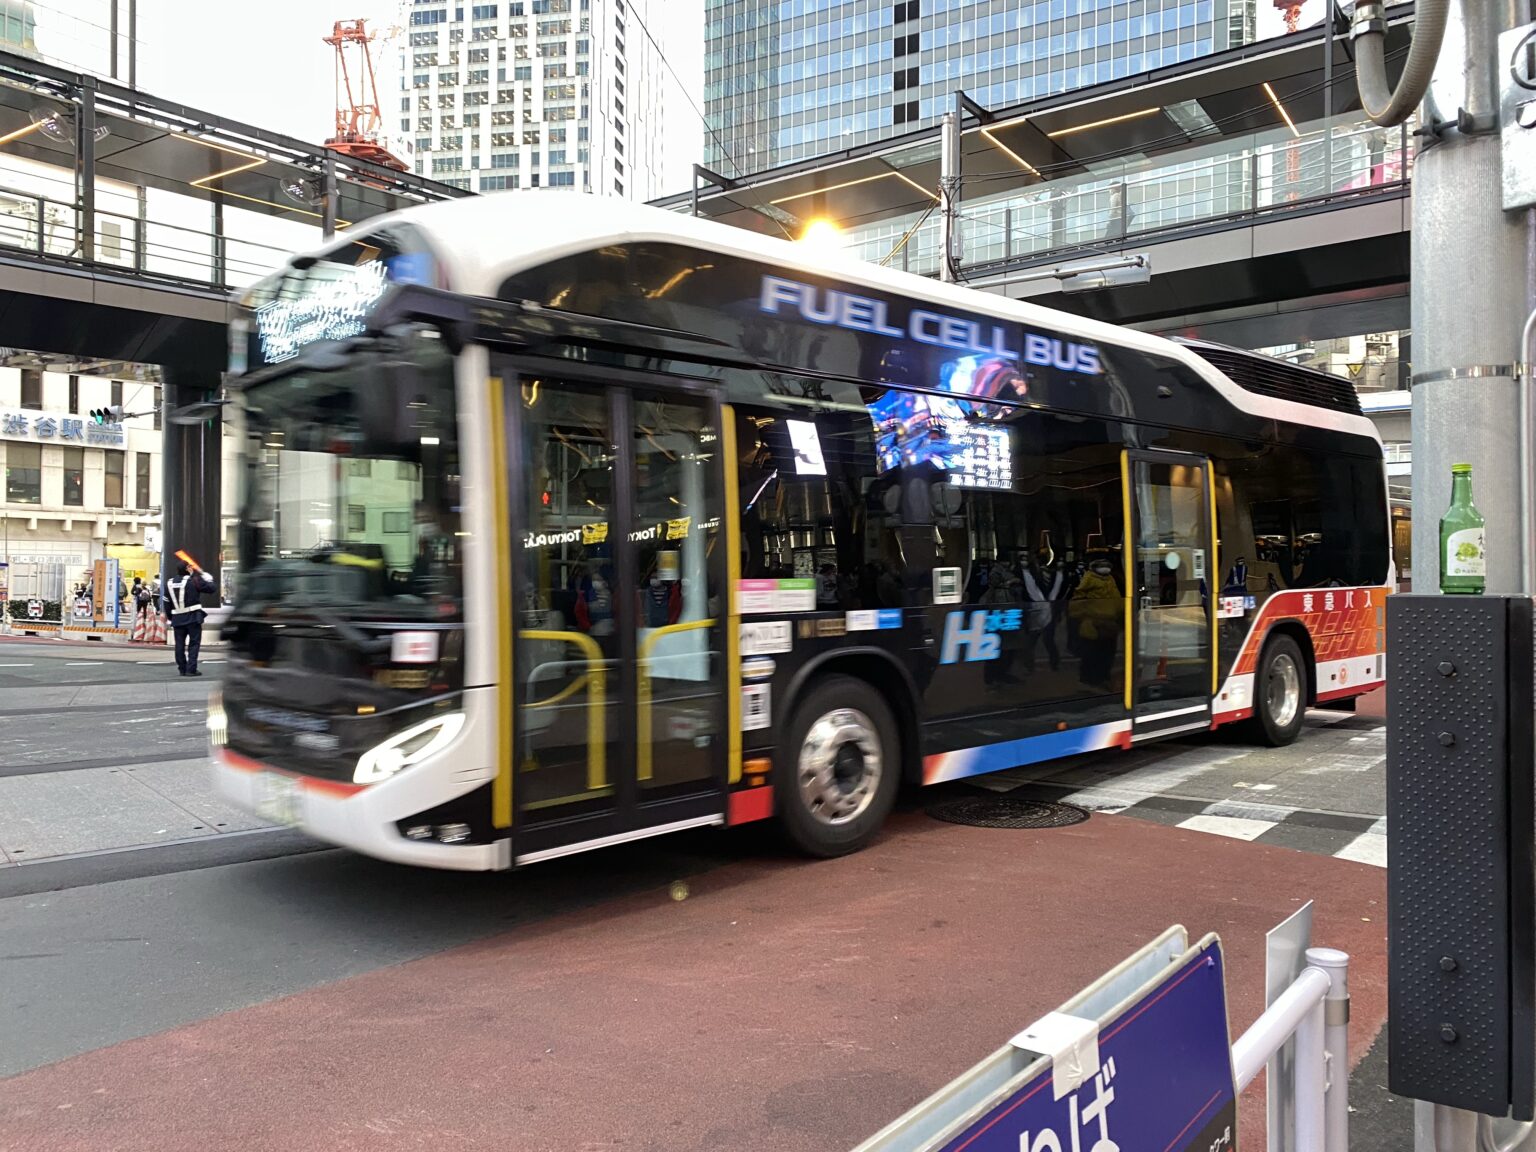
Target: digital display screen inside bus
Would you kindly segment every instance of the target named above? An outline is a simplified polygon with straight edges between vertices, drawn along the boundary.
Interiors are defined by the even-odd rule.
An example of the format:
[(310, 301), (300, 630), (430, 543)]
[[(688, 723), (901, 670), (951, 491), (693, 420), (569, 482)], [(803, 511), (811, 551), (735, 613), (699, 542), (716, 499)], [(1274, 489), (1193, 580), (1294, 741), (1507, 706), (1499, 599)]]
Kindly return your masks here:
[(927, 464), (946, 473), (950, 484), (962, 487), (1005, 490), (1013, 488), (1013, 468), (1010, 432), (1005, 426), (976, 422), (970, 414), (971, 405), (947, 397), (892, 391), (867, 405), (875, 426), (877, 468), (883, 473), (897, 468)]

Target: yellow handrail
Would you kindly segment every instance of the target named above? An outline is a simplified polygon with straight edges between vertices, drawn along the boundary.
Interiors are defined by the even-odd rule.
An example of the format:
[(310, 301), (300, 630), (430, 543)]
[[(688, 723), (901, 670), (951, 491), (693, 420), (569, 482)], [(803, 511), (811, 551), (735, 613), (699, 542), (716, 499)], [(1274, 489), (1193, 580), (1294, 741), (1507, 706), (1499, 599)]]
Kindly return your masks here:
[(651, 678), (648, 672), (649, 653), (655, 642), (666, 636), (713, 627), (716, 623), (714, 617), (664, 626), (652, 630), (639, 647), (637, 663), (637, 776), (642, 782), (652, 778), (652, 753)]
[[(582, 651), (593, 668), (576, 683), (589, 683), (590, 689), (587, 705), (588, 769), (587, 784), (588, 791), (606, 787), (606, 754), (604, 709), (606, 690), (606, 672), (603, 652), (595, 639), (581, 632), (550, 630), (526, 630), (518, 633), (519, 637), (530, 640), (540, 640), (576, 644)], [(558, 696), (534, 706), (547, 705), (562, 697)]]
[(584, 674), (554, 695), (544, 700), (525, 702), (523, 706), (527, 709), (546, 708), (559, 703), (587, 687), (589, 678), (588, 674)]

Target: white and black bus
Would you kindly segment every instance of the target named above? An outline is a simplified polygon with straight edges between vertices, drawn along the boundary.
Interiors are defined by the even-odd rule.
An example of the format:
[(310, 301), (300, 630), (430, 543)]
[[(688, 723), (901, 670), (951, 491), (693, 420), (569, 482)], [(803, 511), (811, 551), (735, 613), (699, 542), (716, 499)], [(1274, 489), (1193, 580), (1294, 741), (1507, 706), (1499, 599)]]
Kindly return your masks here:
[(1273, 744), (1294, 739), (1309, 703), (1355, 696), (1382, 683), (1389, 544), (1382, 446), (1347, 382), (1243, 352), (1153, 337), (615, 200), (540, 193), (458, 200), (380, 218), (248, 290), (231, 345), (245, 477), (231, 661), (210, 719), (222, 792), (245, 807), (377, 857), (451, 868), (495, 869), (684, 828), (776, 818), (801, 848), (825, 856), (859, 848), (876, 834), (902, 781), (930, 783), (1242, 721)]

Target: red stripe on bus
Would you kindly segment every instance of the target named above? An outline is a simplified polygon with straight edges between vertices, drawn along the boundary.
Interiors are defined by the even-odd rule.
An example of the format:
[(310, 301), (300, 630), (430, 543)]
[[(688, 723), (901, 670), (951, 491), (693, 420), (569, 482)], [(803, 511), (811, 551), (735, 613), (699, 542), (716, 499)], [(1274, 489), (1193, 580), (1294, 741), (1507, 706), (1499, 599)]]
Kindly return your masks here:
[(760, 786), (730, 793), (728, 799), (727, 825), (735, 825), (770, 818), (773, 813), (772, 787)]
[(283, 770), (223, 748), (220, 752), (221, 759), (230, 767), (247, 772), (273, 772), (288, 776), (297, 781), (303, 789), (345, 798), (363, 790), (367, 786), (348, 782), (336, 781), (307, 776)]

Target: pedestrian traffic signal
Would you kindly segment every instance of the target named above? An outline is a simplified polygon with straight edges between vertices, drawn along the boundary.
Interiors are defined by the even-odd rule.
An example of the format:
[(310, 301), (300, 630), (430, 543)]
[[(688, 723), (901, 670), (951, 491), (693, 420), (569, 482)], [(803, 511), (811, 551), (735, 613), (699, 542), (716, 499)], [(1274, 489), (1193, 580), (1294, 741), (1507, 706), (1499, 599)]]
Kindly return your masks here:
[(92, 409), (89, 414), (93, 422), (98, 425), (117, 424), (123, 421), (123, 409), (121, 405), (114, 405), (102, 408)]

